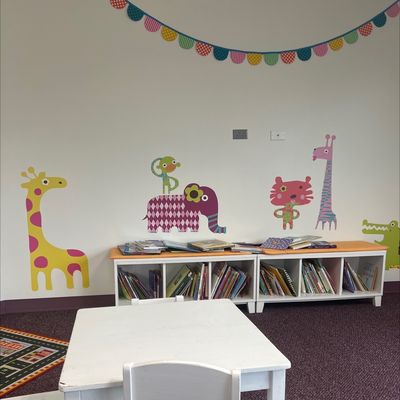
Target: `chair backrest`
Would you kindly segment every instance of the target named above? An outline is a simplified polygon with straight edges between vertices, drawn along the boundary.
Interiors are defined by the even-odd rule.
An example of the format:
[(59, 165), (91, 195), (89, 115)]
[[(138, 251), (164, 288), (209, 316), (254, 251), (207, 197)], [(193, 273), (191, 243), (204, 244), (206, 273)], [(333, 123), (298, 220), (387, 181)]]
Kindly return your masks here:
[(123, 365), (123, 384), (124, 400), (236, 400), (240, 400), (240, 371), (235, 370), (231, 371), (203, 364), (172, 361), (162, 361), (142, 364), (127, 363)]
[(136, 299), (138, 298), (131, 299), (131, 304), (134, 305), (141, 305), (159, 303), (181, 302), (185, 301), (184, 300), (184, 296), (180, 295), (173, 297), (162, 298), (142, 299)]

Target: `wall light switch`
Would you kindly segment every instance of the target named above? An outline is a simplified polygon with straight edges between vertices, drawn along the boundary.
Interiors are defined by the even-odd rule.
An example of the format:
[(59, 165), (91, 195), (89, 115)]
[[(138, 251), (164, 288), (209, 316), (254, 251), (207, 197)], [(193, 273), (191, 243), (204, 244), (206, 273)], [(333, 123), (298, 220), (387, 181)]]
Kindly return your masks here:
[(282, 141), (286, 140), (286, 132), (278, 131), (270, 131), (270, 140), (273, 141)]

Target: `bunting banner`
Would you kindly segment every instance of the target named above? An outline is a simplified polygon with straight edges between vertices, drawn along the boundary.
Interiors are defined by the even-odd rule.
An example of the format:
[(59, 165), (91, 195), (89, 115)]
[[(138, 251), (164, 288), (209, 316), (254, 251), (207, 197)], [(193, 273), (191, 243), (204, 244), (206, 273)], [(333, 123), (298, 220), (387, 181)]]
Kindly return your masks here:
[(400, 12), (400, 1), (396, 1), (372, 18), (360, 25), (340, 35), (318, 43), (299, 48), (270, 51), (258, 51), (242, 50), (224, 47), (201, 40), (181, 32), (176, 29), (169, 26), (150, 15), (135, 5), (129, 0), (110, 0), (111, 5), (116, 9), (122, 9), (126, 8), (128, 17), (135, 22), (142, 21), (147, 32), (160, 32), (161, 36), (165, 41), (170, 42), (177, 41), (179, 45), (182, 49), (194, 49), (197, 54), (201, 56), (207, 56), (212, 53), (215, 59), (219, 61), (223, 61), (229, 59), (235, 64), (240, 64), (247, 60), (247, 63), (253, 66), (261, 64), (263, 62), (270, 66), (276, 65), (280, 62), (284, 64), (293, 64), (296, 60), (305, 61), (310, 60), (312, 56), (323, 57), (330, 51), (336, 52), (343, 48), (344, 44), (351, 45), (358, 41), (359, 37), (368, 37), (377, 28), (382, 28), (386, 23), (389, 17), (394, 18), (398, 16)]

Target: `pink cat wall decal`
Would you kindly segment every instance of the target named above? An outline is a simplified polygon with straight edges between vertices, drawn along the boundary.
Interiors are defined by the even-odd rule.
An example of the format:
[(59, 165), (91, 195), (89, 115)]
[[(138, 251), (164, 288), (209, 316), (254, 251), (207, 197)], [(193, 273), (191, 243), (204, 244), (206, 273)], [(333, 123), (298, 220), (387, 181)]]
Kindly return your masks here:
[(283, 229), (286, 229), (288, 225), (290, 229), (293, 229), (293, 221), (300, 217), (300, 212), (294, 208), (295, 206), (309, 204), (313, 198), (310, 181), (311, 179), (308, 175), (304, 181), (283, 181), (281, 177), (275, 177), (275, 183), (272, 188), (270, 196), (271, 203), (275, 205), (284, 206), (274, 211), (274, 216), (278, 218), (282, 218)]

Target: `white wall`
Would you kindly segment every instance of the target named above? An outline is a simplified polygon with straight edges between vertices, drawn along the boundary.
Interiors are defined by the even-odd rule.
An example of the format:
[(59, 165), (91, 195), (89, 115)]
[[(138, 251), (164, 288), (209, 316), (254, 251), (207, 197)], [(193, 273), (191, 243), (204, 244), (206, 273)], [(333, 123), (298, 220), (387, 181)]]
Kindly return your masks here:
[[(385, 27), (338, 52), (291, 65), (257, 66), (216, 61), (212, 56), (200, 57), (192, 50), (182, 50), (176, 42), (167, 43), (156, 33), (148, 33), (141, 22), (132, 22), (123, 11), (113, 9), (106, 0), (1, 0), (1, 300), (113, 293), (112, 265), (107, 258), (109, 248), (125, 241), (143, 238), (168, 238), (182, 241), (214, 237), (203, 219), (199, 233), (149, 234), (144, 220), (147, 200), (160, 193), (161, 183), (150, 172), (150, 162), (158, 156), (173, 155), (183, 164), (174, 174), (180, 181), (180, 190), (191, 181), (215, 188), (220, 204), (220, 224), (229, 229), (223, 239), (257, 241), (267, 237), (316, 233), (328, 240), (372, 240), (380, 238), (361, 234), (361, 224), (364, 217), (374, 222), (388, 222), (399, 217), (399, 21), (390, 18)], [(389, 5), (390, 0), (350, 1), (311, 0), (306, 2), (254, 1), (137, 0), (136, 4), (157, 18), (181, 31), (203, 40), (229, 47), (262, 51), (298, 47), (329, 39), (359, 25)], [(59, 247), (82, 249), (89, 257), (90, 287), (83, 290), (77, 277), (75, 289), (66, 289), (62, 273), (53, 275), (54, 290), (31, 291), (24, 190), (19, 186), (24, 180), (19, 174), (31, 165), (51, 176), (61, 176), (69, 180), (66, 189), (49, 191), (42, 203), (43, 229), (48, 240)], [(311, 175), (315, 198), (310, 205), (299, 207), (301, 214), (292, 231), (283, 231), (281, 224), (273, 215), (275, 207), (268, 201), (271, 186), (278, 175), (287, 180), (298, 180)], [(333, 173), (333, 207), (338, 219), (338, 230), (315, 230), (325, 165), (323, 161), (311, 161), (313, 147), (322, 145), (326, 133), (336, 134)], [(287, 131), (287, 141), (273, 142), (266, 139), (269, 129)], [(248, 128), (248, 141), (231, 141), (233, 128)]]

